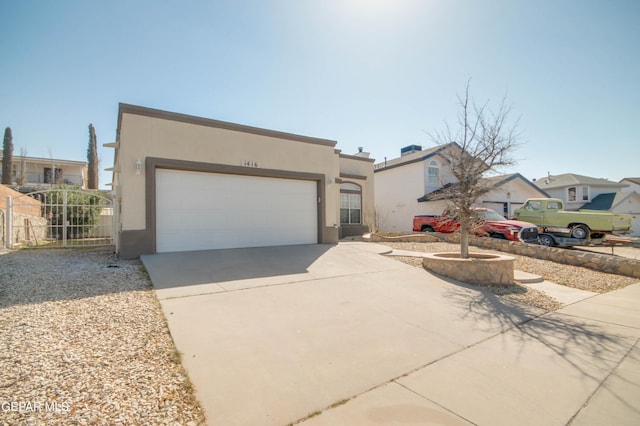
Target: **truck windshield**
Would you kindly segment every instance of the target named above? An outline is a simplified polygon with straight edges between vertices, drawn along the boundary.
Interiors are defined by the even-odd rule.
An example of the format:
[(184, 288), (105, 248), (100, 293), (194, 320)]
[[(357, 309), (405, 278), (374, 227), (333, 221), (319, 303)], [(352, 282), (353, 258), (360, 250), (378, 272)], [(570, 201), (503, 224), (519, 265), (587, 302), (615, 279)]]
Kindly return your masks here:
[(503, 221), (507, 220), (505, 217), (492, 210), (482, 210), (477, 212), (480, 218), (486, 220), (499, 221)]

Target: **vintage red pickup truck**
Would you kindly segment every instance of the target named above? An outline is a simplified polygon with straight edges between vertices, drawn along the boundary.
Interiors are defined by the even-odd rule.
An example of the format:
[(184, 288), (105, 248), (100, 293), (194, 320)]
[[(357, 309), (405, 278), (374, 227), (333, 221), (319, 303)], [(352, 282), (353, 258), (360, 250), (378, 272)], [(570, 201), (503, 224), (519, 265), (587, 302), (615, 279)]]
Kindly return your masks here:
[[(491, 209), (483, 208), (474, 208), (475, 217), (472, 233), (478, 236), (486, 236), (514, 241), (521, 241), (531, 243), (538, 243), (538, 227), (532, 223), (515, 220), (509, 220)], [(441, 216), (425, 215), (419, 215), (414, 217), (413, 222), (413, 232), (433, 232), (452, 233), (459, 230), (460, 226), (454, 211), (445, 211)]]

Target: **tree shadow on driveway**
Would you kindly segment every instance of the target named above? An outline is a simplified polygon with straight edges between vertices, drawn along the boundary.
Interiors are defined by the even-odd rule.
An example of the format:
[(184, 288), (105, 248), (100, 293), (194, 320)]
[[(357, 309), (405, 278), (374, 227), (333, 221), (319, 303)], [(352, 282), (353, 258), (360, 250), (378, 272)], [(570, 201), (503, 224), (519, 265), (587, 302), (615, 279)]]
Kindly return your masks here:
[[(607, 316), (595, 310), (593, 316), (569, 314), (560, 310), (553, 312), (541, 311), (527, 320), (524, 312), (532, 312), (528, 307), (520, 305), (523, 315), (514, 317), (513, 309), (518, 309), (518, 303), (510, 300), (505, 300), (482, 288), (477, 288), (478, 297), (465, 297), (455, 290), (455, 286), (470, 288), (475, 287), (449, 280), (453, 287), (446, 297), (462, 309), (462, 315), (477, 322), (499, 322), (505, 331), (485, 341), (479, 342), (470, 349), (474, 354), (495, 354), (495, 358), (480, 367), (500, 375), (500, 380), (510, 384), (533, 400), (544, 400), (554, 393), (561, 402), (563, 398), (583, 398), (581, 403), (573, 407), (573, 415), (579, 413), (585, 403), (603, 388), (621, 406), (640, 416), (640, 405), (636, 399), (640, 386), (637, 376), (625, 376), (616, 373), (621, 364), (629, 362), (629, 366), (638, 365), (640, 330), (631, 323), (626, 324), (607, 320)], [(548, 377), (548, 381), (544, 386), (535, 381), (540, 377)], [(618, 382), (615, 386), (607, 386), (612, 376)], [(589, 299), (577, 303), (594, 303)], [(615, 310), (625, 308), (608, 307)]]

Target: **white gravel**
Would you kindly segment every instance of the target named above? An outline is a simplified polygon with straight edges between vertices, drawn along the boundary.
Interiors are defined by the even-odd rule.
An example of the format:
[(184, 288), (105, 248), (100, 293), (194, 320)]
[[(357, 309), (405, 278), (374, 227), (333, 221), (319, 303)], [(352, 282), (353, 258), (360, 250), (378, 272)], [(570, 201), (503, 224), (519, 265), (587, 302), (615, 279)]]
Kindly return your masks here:
[[(585, 268), (506, 253), (515, 258), (514, 267), (518, 270), (542, 276), (546, 280), (565, 286), (598, 293), (603, 293), (622, 288), (640, 281), (634, 278), (596, 271)], [(490, 286), (486, 288), (499, 296), (525, 304), (551, 311), (561, 308), (562, 304), (551, 297), (542, 292), (523, 285), (515, 284), (511, 286)], [(398, 250), (433, 253), (438, 252), (451, 252), (459, 251), (459, 245), (445, 242), (422, 243), (406, 242), (383, 242), (382, 244)], [(391, 256), (395, 259), (422, 269), (422, 258), (416, 258)], [(476, 247), (470, 247), (473, 252), (490, 252), (492, 251)]]
[(122, 261), (103, 250), (23, 250), (0, 255), (0, 424), (76, 424), (80, 425), (101, 424), (125, 425), (140, 424), (192, 425), (204, 424), (203, 411), (195, 399), (190, 383), (183, 370), (160, 306), (152, 290), (148, 276), (138, 261)]
[[(185, 373), (149, 279), (140, 262), (119, 260), (103, 249), (87, 250), (43, 249), (0, 253), (0, 425), (88, 425), (99, 424), (122, 425), (196, 425), (204, 423), (204, 416)], [(549, 262), (516, 256), (516, 268), (541, 275), (550, 281), (592, 291), (603, 292), (626, 286), (639, 280)], [(523, 286), (493, 289), (503, 296), (549, 310), (557, 309), (559, 305), (554, 300)], [(457, 246), (446, 243), (384, 243), (397, 249), (417, 251), (450, 251)], [(400, 259), (421, 268), (421, 260), (414, 258)]]

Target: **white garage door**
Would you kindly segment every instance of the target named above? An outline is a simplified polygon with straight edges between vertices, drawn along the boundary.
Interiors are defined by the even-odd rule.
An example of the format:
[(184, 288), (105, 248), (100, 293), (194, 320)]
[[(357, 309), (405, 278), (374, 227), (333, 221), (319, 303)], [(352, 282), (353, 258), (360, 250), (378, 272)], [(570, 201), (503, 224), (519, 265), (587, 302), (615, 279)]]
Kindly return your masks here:
[(164, 252), (303, 244), (314, 244), (318, 242), (317, 194), (316, 182), (311, 181), (197, 172), (158, 169), (156, 173), (156, 252)]

